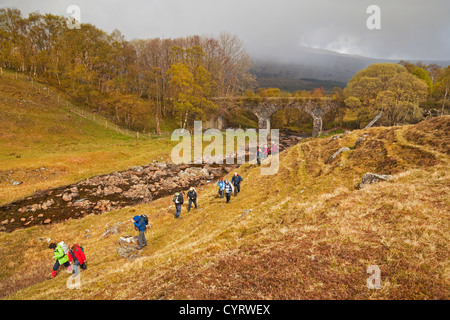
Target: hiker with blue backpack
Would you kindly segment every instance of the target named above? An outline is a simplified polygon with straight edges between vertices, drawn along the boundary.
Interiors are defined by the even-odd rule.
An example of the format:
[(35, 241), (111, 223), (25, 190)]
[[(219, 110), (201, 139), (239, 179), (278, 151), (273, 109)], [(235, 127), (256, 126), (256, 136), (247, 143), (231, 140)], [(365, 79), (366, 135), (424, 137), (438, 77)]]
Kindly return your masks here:
[(53, 270), (51, 276), (51, 278), (55, 278), (57, 274), (57, 271), (61, 265), (65, 266), (66, 268), (67, 273), (72, 273), (72, 267), (69, 262), (69, 258), (67, 254), (69, 253), (69, 249), (67, 245), (62, 241), (61, 242), (57, 244), (55, 243), (51, 243), (48, 248), (53, 250), (53, 251), (55, 263), (54, 262)]
[(218, 186), (219, 188), (218, 192), (221, 198), (225, 197), (224, 196), (224, 191), (225, 183), (223, 179), (224, 178), (220, 178), (218, 182)]
[(139, 230), (138, 243), (139, 247), (138, 248), (139, 250), (143, 249), (143, 247), (147, 246), (147, 242), (145, 236), (145, 232), (147, 228), (148, 221), (147, 216), (143, 215), (139, 216), (137, 215), (133, 217), (133, 220), (135, 228), (135, 229)]

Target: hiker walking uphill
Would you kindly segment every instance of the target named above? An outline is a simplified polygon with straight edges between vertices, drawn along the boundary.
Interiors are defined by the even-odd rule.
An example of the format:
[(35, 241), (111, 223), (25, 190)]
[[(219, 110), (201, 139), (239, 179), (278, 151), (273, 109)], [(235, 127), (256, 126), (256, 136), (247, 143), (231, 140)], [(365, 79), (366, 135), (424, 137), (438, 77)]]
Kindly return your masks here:
[(238, 194), (240, 191), (240, 184), (243, 179), (236, 171), (231, 181), (234, 187), (234, 195), (237, 196), (237, 192)]
[(80, 268), (84, 270), (88, 269), (87, 268), (87, 264), (86, 257), (84, 253), (84, 249), (78, 245), (77, 244), (73, 244), (68, 254), (69, 260), (69, 264), (70, 262), (73, 266), (73, 276), (76, 277), (80, 272)]
[(196, 210), (197, 208), (197, 193), (194, 187), (191, 187), (188, 192), (187, 194), (188, 200), (188, 211), (189, 213), (191, 208), (192, 202), (194, 205)]
[(181, 209), (181, 207), (183, 203), (183, 194), (178, 192), (174, 195), (173, 201), (175, 204), (176, 211), (175, 213), (175, 217), (176, 219), (180, 219)]
[(259, 148), (258, 146), (256, 155), (258, 167), (259, 166), (261, 165), (261, 161), (262, 153), (260, 146)]
[(278, 154), (278, 145), (274, 142), (272, 142), (272, 148), (271, 152), (273, 156), (274, 155)]
[(234, 188), (232, 184), (229, 180), (225, 180), (224, 189), (225, 194), (226, 198), (226, 203), (229, 203), (230, 201), (232, 191), (233, 193)]
[(137, 215), (133, 217), (133, 220), (135, 228), (135, 229), (139, 230), (138, 243), (138, 248), (139, 250), (143, 249), (143, 247), (147, 246), (147, 242), (145, 236), (145, 232), (147, 228), (148, 220), (146, 222), (146, 216), (143, 215), (139, 216)]
[(225, 197), (224, 196), (224, 189), (225, 183), (223, 179), (224, 178), (220, 178), (218, 182), (219, 189), (218, 192), (221, 198)]
[(60, 265), (64, 265), (66, 268), (68, 273), (72, 273), (72, 268), (69, 262), (69, 258), (67, 254), (69, 251), (69, 249), (66, 244), (62, 241), (59, 244), (51, 243), (48, 248), (53, 250), (55, 263), (54, 262), (53, 270), (51, 276), (51, 278), (55, 278)]
[(264, 159), (268, 158), (268, 154), (269, 154), (267, 145), (264, 145), (262, 152), (262, 158)]

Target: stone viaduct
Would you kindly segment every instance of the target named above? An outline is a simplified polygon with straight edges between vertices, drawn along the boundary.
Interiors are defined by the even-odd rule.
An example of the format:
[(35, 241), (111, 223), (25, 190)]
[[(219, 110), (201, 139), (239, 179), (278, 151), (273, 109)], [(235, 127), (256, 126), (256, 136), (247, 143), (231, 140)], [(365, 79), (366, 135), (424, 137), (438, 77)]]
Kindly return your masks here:
[(321, 98), (317, 99), (294, 97), (267, 97), (263, 98), (259, 97), (250, 98), (246, 97), (222, 97), (220, 98), (214, 98), (213, 101), (221, 107), (229, 110), (238, 107), (245, 109), (255, 114), (258, 120), (258, 125), (259, 129), (265, 129), (270, 130), (270, 119), (273, 114), (285, 108), (292, 108), (301, 109), (311, 116), (313, 123), (313, 127), (312, 136), (316, 136), (320, 134), (322, 130), (323, 118), (324, 115), (334, 109), (338, 108), (342, 104), (330, 98)]

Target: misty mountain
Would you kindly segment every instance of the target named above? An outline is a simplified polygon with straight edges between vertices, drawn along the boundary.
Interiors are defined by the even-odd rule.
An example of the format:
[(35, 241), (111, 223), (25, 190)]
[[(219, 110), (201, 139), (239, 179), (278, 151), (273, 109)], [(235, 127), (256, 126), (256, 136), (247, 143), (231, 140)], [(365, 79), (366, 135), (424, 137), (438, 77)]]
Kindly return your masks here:
[[(294, 90), (310, 90), (313, 88), (323, 86), (328, 92), (334, 87), (344, 87), (350, 78), (358, 71), (374, 63), (397, 63), (401, 60), (379, 59), (355, 55), (343, 54), (332, 51), (298, 46), (286, 48), (280, 48), (268, 46), (262, 46), (256, 49), (252, 48), (249, 52), (253, 60), (254, 64), (252, 71), (257, 77), (259, 87), (278, 87), (283, 90), (293, 91)], [(423, 60), (423, 63), (428, 64), (434, 63), (444, 67), (450, 64), (450, 60), (444, 61), (429, 61)], [(407, 60), (414, 63), (418, 60)]]

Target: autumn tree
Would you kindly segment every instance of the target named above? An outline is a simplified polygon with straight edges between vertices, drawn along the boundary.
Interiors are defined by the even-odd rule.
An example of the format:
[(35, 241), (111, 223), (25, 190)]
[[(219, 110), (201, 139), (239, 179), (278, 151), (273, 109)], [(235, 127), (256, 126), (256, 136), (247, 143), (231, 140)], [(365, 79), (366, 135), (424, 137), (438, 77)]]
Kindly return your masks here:
[(183, 49), (175, 45), (172, 49), (172, 55), (177, 62), (171, 65), (167, 73), (170, 77), (169, 85), (171, 85), (174, 96), (173, 105), (174, 103), (174, 113), (178, 118), (183, 128), (187, 128), (188, 122), (193, 124), (193, 120), (205, 120), (208, 113), (214, 113), (218, 108), (213, 102), (207, 99), (211, 96), (213, 88), (215, 84), (210, 73), (205, 68), (203, 63), (205, 55), (204, 51), (200, 47), (196, 46), (191, 48)]
[(346, 106), (357, 111), (358, 117), (361, 121), (368, 122), (377, 114), (381, 112), (382, 114), (380, 122), (386, 125), (392, 125), (409, 122), (415, 122), (420, 120), (422, 116), (422, 110), (419, 105), (421, 101), (425, 100), (428, 96), (429, 88), (425, 82), (412, 74), (404, 67), (398, 64), (380, 63), (370, 65), (370, 66), (356, 73), (349, 81), (344, 91), (345, 101)]
[(444, 114), (445, 109), (448, 105), (448, 100), (450, 93), (450, 66), (447, 66), (442, 73), (442, 75), (438, 78), (436, 83), (435, 85), (434, 96), (441, 104), (441, 114)]

